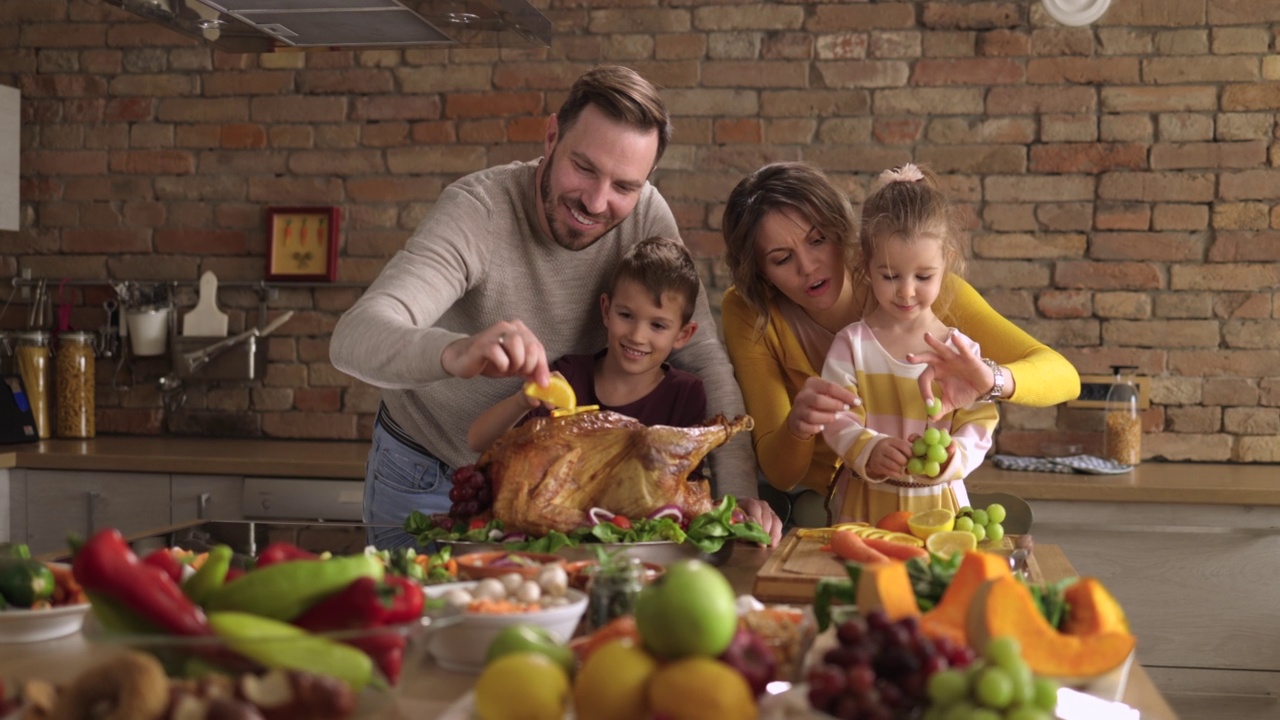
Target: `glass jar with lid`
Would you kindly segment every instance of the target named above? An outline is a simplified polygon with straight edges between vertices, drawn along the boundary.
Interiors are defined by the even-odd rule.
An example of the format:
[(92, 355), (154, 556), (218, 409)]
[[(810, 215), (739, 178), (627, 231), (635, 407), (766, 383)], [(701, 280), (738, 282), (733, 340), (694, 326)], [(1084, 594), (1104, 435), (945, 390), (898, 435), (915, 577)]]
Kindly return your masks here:
[(59, 437), (74, 438), (91, 438), (95, 436), (95, 408), (96, 404), (95, 385), (95, 334), (87, 332), (64, 332), (59, 334), (56, 361), (56, 381), (57, 401), (56, 405), (57, 433)]
[(51, 436), (49, 399), (50, 381), (50, 365), (51, 353), (49, 332), (40, 330), (19, 332), (15, 334), (16, 345), (15, 349), (16, 363), (24, 384), (27, 397), (35, 421), (37, 433), (40, 439), (46, 439)]
[(645, 569), (639, 558), (621, 555), (604, 559), (593, 568), (588, 585), (587, 627), (592, 630), (598, 629), (617, 617), (634, 613), (635, 600), (644, 585)]
[(1139, 394), (1135, 380), (1136, 366), (1112, 366), (1113, 380), (1105, 399), (1104, 457), (1117, 463), (1125, 465), (1136, 465), (1140, 463), (1142, 434), (1141, 419), (1138, 408)]

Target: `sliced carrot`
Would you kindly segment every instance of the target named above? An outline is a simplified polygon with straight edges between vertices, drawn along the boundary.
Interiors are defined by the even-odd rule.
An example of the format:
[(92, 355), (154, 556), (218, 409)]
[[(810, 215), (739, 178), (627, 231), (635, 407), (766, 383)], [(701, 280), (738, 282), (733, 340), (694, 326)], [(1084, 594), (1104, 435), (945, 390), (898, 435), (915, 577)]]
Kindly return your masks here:
[(835, 554), (844, 559), (863, 563), (890, 562), (890, 558), (870, 546), (860, 537), (851, 531), (838, 531), (832, 536), (831, 547)]
[(914, 558), (929, 559), (929, 553), (922, 548), (914, 547), (893, 541), (876, 538), (861, 538), (865, 544), (892, 559), (907, 560)]

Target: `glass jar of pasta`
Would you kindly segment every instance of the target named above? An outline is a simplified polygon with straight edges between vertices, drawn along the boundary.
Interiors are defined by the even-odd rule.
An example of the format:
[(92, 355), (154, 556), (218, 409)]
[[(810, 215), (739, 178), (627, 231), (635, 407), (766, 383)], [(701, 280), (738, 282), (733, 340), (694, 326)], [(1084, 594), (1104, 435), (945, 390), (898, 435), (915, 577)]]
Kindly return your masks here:
[(59, 437), (74, 438), (92, 438), (95, 434), (95, 334), (87, 332), (63, 332), (58, 335), (58, 345), (56, 357), (56, 403), (57, 433)]
[(16, 332), (16, 344), (15, 353), (17, 366), (22, 379), (40, 440), (51, 437), (49, 397), (50, 383), (50, 335), (46, 330)]
[(1134, 378), (1137, 368), (1129, 366), (1112, 366), (1114, 378), (1107, 394), (1105, 404), (1104, 457), (1119, 464), (1135, 466), (1140, 463), (1142, 434), (1141, 417), (1138, 410), (1139, 394)]

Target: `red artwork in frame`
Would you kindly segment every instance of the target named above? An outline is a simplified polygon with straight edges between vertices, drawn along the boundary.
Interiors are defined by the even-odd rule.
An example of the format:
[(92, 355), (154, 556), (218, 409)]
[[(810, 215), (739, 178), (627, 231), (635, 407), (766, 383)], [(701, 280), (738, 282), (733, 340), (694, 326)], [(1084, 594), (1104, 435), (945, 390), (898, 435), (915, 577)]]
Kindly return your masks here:
[(337, 276), (339, 209), (335, 207), (290, 207), (268, 209), (268, 243), (265, 279), (279, 281), (334, 281)]

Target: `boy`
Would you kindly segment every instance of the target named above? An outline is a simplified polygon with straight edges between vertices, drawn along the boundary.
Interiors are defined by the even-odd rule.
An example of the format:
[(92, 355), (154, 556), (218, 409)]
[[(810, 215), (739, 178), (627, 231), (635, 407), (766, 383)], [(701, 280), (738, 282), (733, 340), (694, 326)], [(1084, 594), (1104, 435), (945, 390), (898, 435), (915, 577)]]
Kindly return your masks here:
[[(634, 418), (647, 425), (686, 427), (702, 424), (706, 415), (706, 398), (702, 382), (696, 375), (669, 366), (666, 362), (671, 352), (688, 344), (698, 326), (691, 320), (699, 287), (699, 276), (687, 249), (676, 240), (654, 236), (637, 244), (622, 258), (614, 272), (610, 291), (600, 297), (601, 310), (608, 337), (608, 347), (592, 355), (565, 355), (549, 367), (563, 376), (574, 390), (579, 405), (596, 405)], [(529, 414), (546, 415), (548, 411), (521, 390), (489, 408), (474, 421), (468, 432), (468, 446), (480, 453)]]

